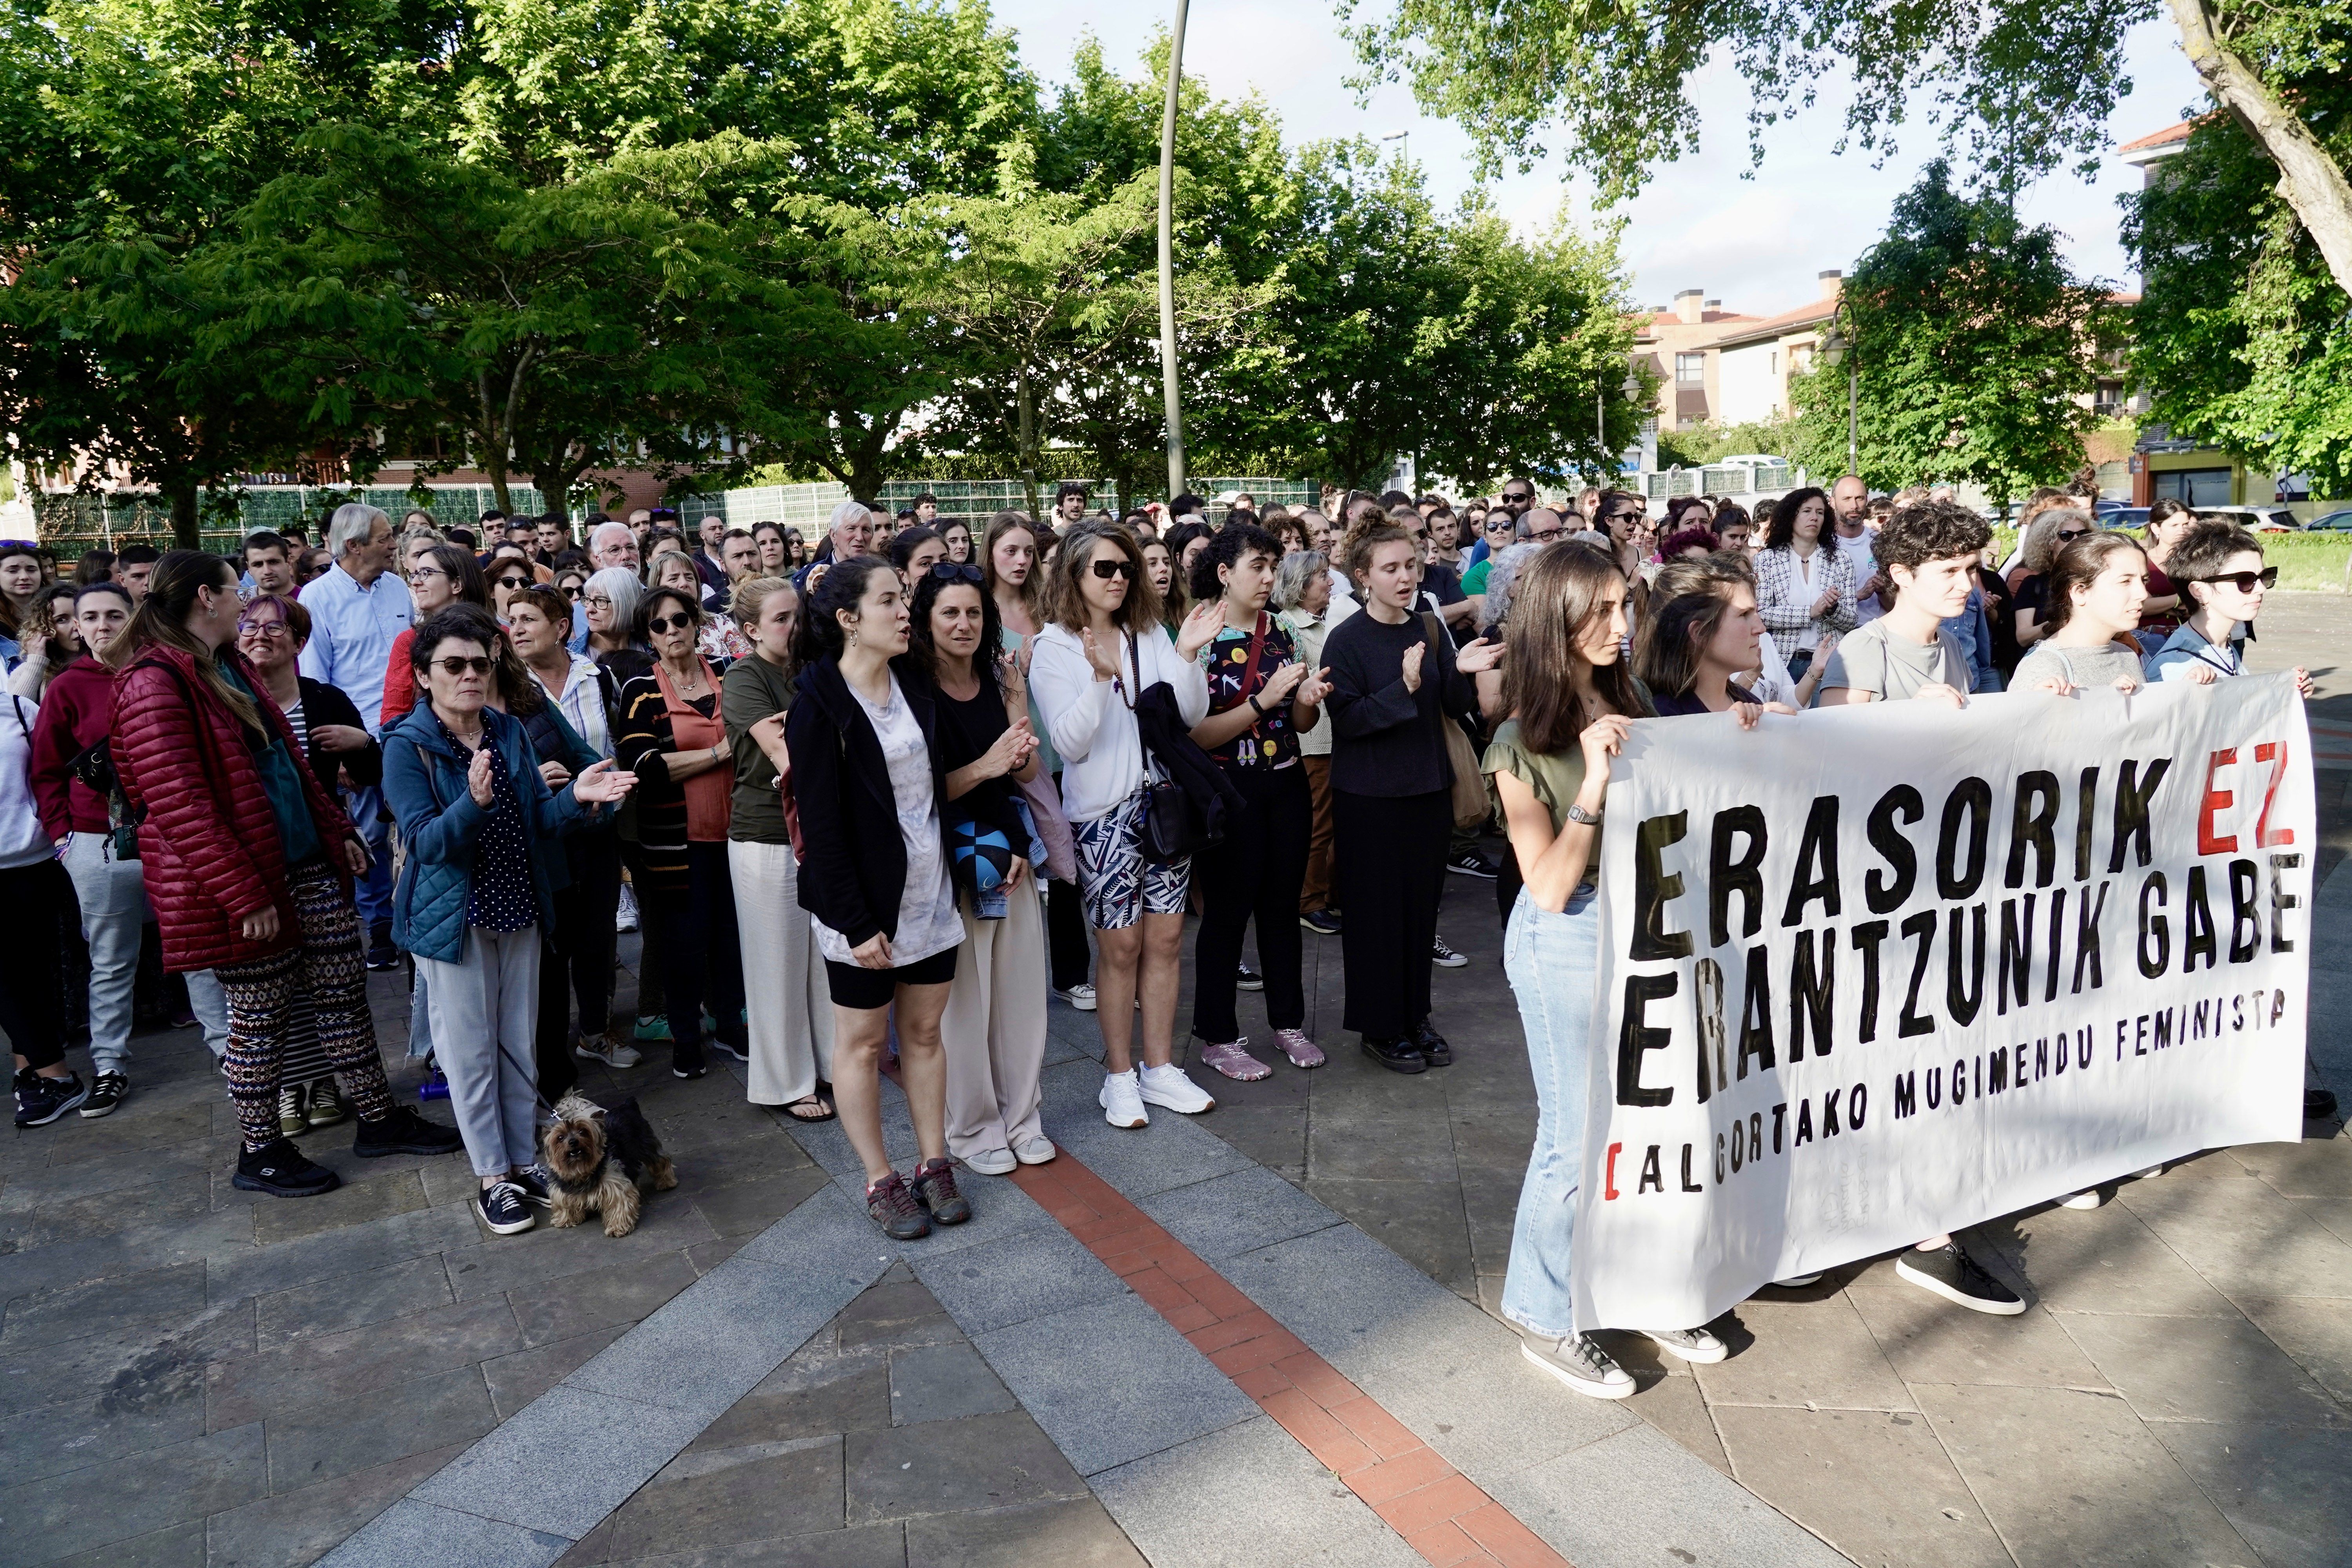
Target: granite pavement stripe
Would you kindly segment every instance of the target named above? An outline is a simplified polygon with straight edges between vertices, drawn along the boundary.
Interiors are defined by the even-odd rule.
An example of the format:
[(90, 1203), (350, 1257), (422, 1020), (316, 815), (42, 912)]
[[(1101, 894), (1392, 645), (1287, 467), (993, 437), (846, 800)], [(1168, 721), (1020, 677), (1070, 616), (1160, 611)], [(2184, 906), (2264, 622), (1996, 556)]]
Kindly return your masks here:
[(490, 1433), (413, 1493), (411, 1499), (571, 1540), (584, 1535), (668, 1462), (708, 1425), (708, 1417), (560, 1384)]
[(412, 1499), (402, 1499), (320, 1560), (320, 1568), (547, 1568), (572, 1544), (568, 1539)]

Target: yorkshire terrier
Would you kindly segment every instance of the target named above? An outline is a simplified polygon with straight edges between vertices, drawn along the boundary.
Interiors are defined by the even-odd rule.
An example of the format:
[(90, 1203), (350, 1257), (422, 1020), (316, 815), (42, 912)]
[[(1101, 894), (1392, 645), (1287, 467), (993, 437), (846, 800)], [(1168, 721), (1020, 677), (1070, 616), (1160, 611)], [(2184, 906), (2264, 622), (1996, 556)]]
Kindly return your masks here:
[(605, 1110), (574, 1092), (566, 1094), (554, 1109), (555, 1121), (542, 1133), (543, 1158), (553, 1179), (550, 1193), (552, 1224), (560, 1228), (576, 1226), (590, 1213), (602, 1212), (605, 1235), (615, 1238), (630, 1234), (639, 1223), (643, 1194), (677, 1186), (676, 1168), (633, 1097)]

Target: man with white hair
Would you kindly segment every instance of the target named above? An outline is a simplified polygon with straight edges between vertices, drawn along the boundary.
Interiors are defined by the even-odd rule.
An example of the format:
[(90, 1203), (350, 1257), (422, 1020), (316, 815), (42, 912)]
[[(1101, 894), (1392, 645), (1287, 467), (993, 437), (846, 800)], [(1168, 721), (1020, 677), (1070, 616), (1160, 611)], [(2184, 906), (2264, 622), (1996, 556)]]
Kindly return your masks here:
[(609, 521), (599, 525), (591, 532), (588, 542), (589, 554), (596, 568), (621, 567), (634, 572), (640, 569), (639, 546), (636, 535), (627, 524)]
[(870, 552), (874, 523), (873, 516), (865, 504), (855, 500), (845, 500), (837, 505), (832, 515), (825, 539), (821, 542), (814, 561), (794, 575), (795, 585), (805, 589), (810, 574), (817, 567)]
[[(372, 737), (380, 730), (383, 693), (392, 647), (413, 620), (413, 605), (406, 584), (389, 571), (394, 551), (394, 526), (386, 512), (352, 501), (337, 508), (329, 523), (325, 542), (335, 564), (303, 588), (301, 602), (311, 621), (311, 636), (299, 655), (299, 673), (341, 690), (354, 704)], [(345, 804), (371, 854), (371, 868), (355, 890), (359, 912), (370, 930), (367, 967), (384, 970), (396, 966), (399, 957), (391, 942), (392, 886), (389, 835), (380, 789), (370, 787), (347, 792)]]

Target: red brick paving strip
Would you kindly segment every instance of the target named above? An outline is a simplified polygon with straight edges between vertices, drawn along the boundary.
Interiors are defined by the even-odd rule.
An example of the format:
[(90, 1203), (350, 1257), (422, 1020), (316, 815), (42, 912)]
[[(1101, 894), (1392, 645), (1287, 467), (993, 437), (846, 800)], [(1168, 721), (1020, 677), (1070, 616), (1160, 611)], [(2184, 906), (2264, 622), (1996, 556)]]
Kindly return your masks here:
[(1064, 1150), (1048, 1166), (1020, 1166), (1010, 1178), (1176, 1328), (1322, 1464), (1336, 1474), (1434, 1568), (1487, 1564), (1504, 1568), (1570, 1568), (1543, 1541), (1197, 1256)]

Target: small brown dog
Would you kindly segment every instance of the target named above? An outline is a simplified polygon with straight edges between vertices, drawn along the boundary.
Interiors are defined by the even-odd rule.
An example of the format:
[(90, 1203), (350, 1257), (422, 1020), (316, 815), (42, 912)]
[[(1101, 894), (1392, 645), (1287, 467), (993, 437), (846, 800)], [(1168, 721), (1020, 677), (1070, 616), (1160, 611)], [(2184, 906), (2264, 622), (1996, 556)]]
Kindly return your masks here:
[(577, 1226), (590, 1213), (602, 1212), (605, 1235), (623, 1237), (637, 1227), (644, 1193), (674, 1188), (677, 1184), (675, 1167), (633, 1097), (606, 1110), (573, 1092), (556, 1104), (554, 1122), (542, 1134), (543, 1155), (553, 1180), (550, 1191), (552, 1224), (559, 1228)]

